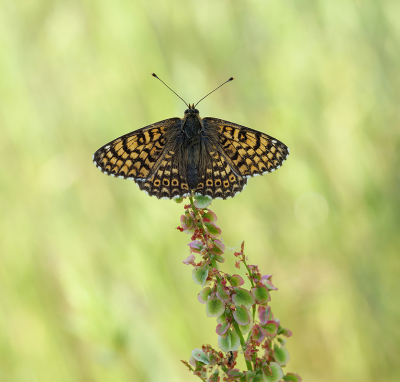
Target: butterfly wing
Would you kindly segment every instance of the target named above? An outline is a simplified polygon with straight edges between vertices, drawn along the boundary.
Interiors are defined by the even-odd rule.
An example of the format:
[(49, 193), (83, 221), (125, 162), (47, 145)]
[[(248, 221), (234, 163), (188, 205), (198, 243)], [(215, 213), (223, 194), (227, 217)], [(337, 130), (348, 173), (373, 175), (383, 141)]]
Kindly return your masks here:
[(105, 174), (126, 179), (131, 179), (137, 182), (146, 180), (153, 176), (161, 162), (163, 157), (167, 154), (166, 149), (168, 138), (180, 129), (181, 118), (170, 118), (139, 129), (118, 138), (108, 143), (96, 151), (93, 156), (93, 163)]
[(175, 147), (172, 149), (168, 149), (165, 156), (164, 155), (159, 165), (155, 171), (153, 176), (147, 180), (143, 181), (138, 181), (139, 188), (148, 194), (160, 198), (169, 199), (188, 196), (190, 191), (186, 177), (186, 172), (182, 170), (182, 164), (183, 157), (179, 147)]
[(289, 150), (287, 146), (278, 140), (264, 133), (230, 122), (215, 118), (203, 118), (203, 124), (205, 131), (218, 131), (219, 148), (220, 148), (219, 154), (224, 157), (231, 168), (236, 175), (246, 178), (263, 174), (277, 170), (287, 158), (289, 154)]
[(247, 183), (247, 179), (246, 178), (236, 174), (228, 163), (224, 155), (220, 153), (218, 140), (213, 139), (216, 133), (210, 132), (202, 142), (200, 151), (199, 170), (199, 181), (195, 193), (203, 195), (207, 195), (214, 199), (219, 198), (226, 199), (234, 196), (243, 190)]

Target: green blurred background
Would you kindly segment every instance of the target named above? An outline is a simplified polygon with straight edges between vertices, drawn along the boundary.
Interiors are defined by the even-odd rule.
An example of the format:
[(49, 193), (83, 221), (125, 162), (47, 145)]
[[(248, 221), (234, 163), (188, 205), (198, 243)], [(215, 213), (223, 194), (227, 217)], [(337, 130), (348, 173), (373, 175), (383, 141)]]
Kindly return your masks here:
[(199, 105), (201, 115), (221, 118), (261, 130), (287, 143), (292, 156), (278, 172), (251, 180), (245, 191), (233, 199), (213, 202), (228, 250), (226, 269), (233, 272), (233, 252), (244, 239), (250, 263), (258, 264), (264, 273), (272, 273), (279, 290), (273, 294), (271, 307), (284, 326), (294, 331), (287, 344), (292, 357), (286, 370), (299, 373), (305, 381), (398, 381), (400, 377), (400, 271), (399, 196), (400, 4), (399, 0), (195, 1), (15, 1), (3, 0), (0, 6), (0, 181), (1, 192), (0, 253), (0, 382), (50, 381), (196, 381), (178, 360), (189, 358), (191, 350), (208, 342), (216, 347), (215, 319), (206, 318), (205, 307), (197, 302), (199, 287), (192, 282), (191, 268), (182, 264), (190, 237), (176, 231), (184, 205), (148, 197), (131, 182), (104, 176), (91, 162), (93, 151), (114, 138), (158, 120), (183, 115), (185, 105), (149, 74), (154, 71), (188, 102), (195, 102), (231, 76), (237, 77)]

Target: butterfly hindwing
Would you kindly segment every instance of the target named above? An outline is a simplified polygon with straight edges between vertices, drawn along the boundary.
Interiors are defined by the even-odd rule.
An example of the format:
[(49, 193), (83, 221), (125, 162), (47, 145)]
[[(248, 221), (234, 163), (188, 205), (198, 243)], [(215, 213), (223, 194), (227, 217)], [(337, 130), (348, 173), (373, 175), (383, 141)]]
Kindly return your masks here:
[(232, 170), (225, 157), (220, 152), (219, 147), (219, 143), (214, 141), (212, 132), (209, 132), (203, 140), (199, 164), (199, 182), (195, 191), (197, 193), (203, 195), (207, 195), (213, 198), (220, 198), (224, 199), (235, 196), (235, 195), (243, 190), (248, 180), (237, 174)]
[(108, 175), (119, 177), (126, 179), (131, 179), (136, 181), (145, 180), (152, 176), (163, 155), (165, 155), (165, 147), (168, 140), (168, 135), (174, 130), (179, 129), (181, 118), (171, 118), (139, 129), (115, 139), (97, 150), (93, 156), (93, 161), (102, 172)]
[(206, 130), (215, 129), (219, 132), (219, 141), (221, 153), (224, 156), (234, 172), (244, 177), (250, 177), (264, 174), (268, 172), (272, 172), (279, 168), (287, 158), (289, 154), (289, 150), (287, 146), (273, 137), (255, 130), (230, 122), (215, 118), (203, 118), (203, 124)]
[(179, 171), (179, 161), (181, 157), (178, 147), (173, 150), (169, 150), (162, 159), (153, 176), (147, 180), (143, 181), (136, 181), (140, 189), (152, 196), (156, 196), (158, 198), (164, 198), (169, 199), (177, 197), (181, 197), (189, 195), (190, 191), (186, 178), (182, 175), (182, 171)]

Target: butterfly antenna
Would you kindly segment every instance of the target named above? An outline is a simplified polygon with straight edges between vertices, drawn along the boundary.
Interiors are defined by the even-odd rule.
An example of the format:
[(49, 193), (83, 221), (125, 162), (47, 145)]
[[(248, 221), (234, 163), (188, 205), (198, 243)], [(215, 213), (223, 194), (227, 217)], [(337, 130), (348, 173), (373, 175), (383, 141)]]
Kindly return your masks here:
[(197, 102), (195, 106), (193, 107), (195, 107), (204, 99), (209, 95), (214, 92), (222, 86), (227, 83), (235, 79), (233, 78), (235, 77), (230, 77), (229, 79), (215, 89), (209, 93)]
[(185, 103), (188, 108), (189, 108), (189, 105), (173, 90), (163, 81), (154, 73), (151, 73), (153, 77), (157, 78), (158, 79), (170, 90), (176, 95)]

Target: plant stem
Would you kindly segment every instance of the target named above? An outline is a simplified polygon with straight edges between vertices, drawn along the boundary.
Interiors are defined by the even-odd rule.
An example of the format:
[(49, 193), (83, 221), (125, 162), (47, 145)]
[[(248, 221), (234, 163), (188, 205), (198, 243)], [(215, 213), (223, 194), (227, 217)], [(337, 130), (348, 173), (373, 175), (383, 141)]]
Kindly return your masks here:
[[(238, 325), (234, 319), (232, 322), (232, 323), (235, 329), (235, 330), (239, 336), (243, 352), (244, 354), (245, 350), (245, 342), (242, 334)], [(248, 370), (253, 370), (251, 362), (245, 359), (245, 360), (247, 367)]]

